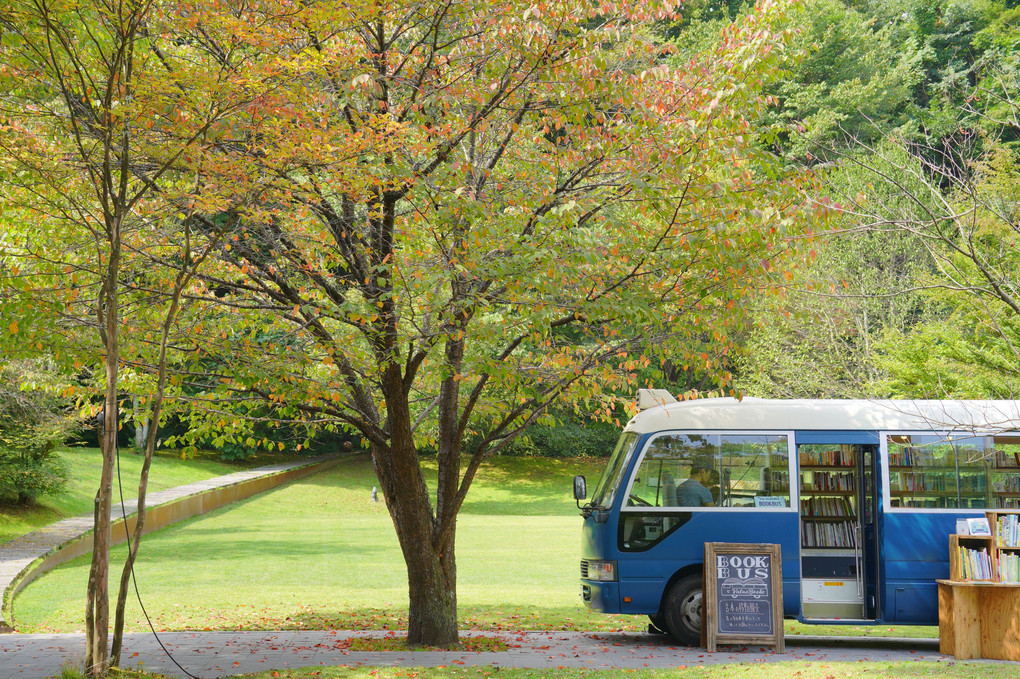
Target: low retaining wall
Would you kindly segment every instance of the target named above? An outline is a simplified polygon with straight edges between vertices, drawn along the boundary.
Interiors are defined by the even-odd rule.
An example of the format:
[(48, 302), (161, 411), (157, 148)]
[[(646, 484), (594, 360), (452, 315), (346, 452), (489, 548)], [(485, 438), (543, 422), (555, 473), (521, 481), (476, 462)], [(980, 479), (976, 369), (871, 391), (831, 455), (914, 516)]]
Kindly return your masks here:
[[(200, 515), (301, 478), (320, 472), (338, 465), (342, 459), (338, 456), (326, 456), (297, 463), (287, 469), (277, 465), (267, 467), (263, 475), (249, 476), (251, 472), (239, 472), (236, 476), (249, 475), (248, 478), (232, 481), (234, 474), (180, 487), (188, 494), (151, 505), (147, 500), (144, 535), (192, 517)], [(77, 535), (51, 547), (14, 576), (6, 585), (3, 592), (3, 605), (0, 609), (0, 633), (13, 631), (13, 603), (15, 596), (31, 582), (55, 567), (92, 551), (93, 539), (92, 516), (75, 518), (79, 521), (87, 517), (87, 527)], [(121, 515), (119, 503), (113, 510), (110, 546), (126, 542), (128, 532), (133, 531), (137, 522), (134, 501), (131, 501), (126, 524)], [(224, 484), (193, 492), (185, 491), (192, 485), (210, 484), (221, 480)], [(176, 490), (171, 489), (150, 495), (153, 497)]]

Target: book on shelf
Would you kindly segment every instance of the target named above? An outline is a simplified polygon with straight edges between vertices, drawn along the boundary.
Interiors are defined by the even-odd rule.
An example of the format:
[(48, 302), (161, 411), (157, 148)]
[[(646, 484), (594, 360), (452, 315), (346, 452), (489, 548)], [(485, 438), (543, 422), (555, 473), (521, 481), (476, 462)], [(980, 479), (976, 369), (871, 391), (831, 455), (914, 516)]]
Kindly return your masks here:
[(851, 548), (855, 546), (856, 540), (856, 532), (852, 524), (844, 522), (836, 523), (803, 523), (802, 546), (810, 548)]
[(996, 524), (996, 542), (998, 546), (1007, 547), (1015, 547), (1020, 546), (1020, 523), (1016, 514), (1005, 514), (998, 517)]
[(990, 536), (991, 532), (988, 520), (987, 518), (967, 518), (968, 534), (974, 536)]
[(1011, 453), (998, 449), (994, 450), (996, 466), (1001, 468), (1020, 467), (1020, 453), (1016, 452)]
[(806, 517), (846, 518), (856, 516), (852, 503), (848, 497), (809, 497), (801, 499), (801, 514)]
[(959, 532), (949, 537), (950, 576), (953, 580), (990, 582), (1020, 585), (1020, 513), (1013, 511), (992, 511), (986, 511), (984, 518), (966, 518), (958, 520), (960, 532), (966, 530), (969, 534)]
[(1000, 582), (1009, 583), (1016, 583), (1020, 582), (1020, 554), (1014, 553), (1000, 553), (998, 565), (998, 574)]
[(961, 573), (961, 577), (966, 580), (992, 580), (991, 558), (987, 549), (976, 550), (961, 546), (959, 548), (959, 560)]
[(855, 457), (853, 451), (836, 450), (820, 451), (811, 451), (801, 450), (799, 454), (799, 462), (801, 466), (830, 466), (849, 467), (855, 465)]

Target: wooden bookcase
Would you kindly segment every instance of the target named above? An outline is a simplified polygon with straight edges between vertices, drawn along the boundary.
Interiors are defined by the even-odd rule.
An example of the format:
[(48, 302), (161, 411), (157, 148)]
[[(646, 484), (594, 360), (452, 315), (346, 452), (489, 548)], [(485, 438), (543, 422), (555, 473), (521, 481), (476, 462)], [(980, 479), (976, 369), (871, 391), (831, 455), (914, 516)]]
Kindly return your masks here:
[[(938, 580), (940, 652), (954, 656), (959, 659), (986, 658), (1020, 661), (1020, 581), (1003, 582), (998, 568), (1002, 555), (1020, 555), (1020, 546), (1005, 546), (998, 544), (997, 525), (999, 516), (1019, 513), (1015, 511), (987, 511), (986, 515), (992, 533), (988, 536), (951, 535), (949, 541), (950, 580)], [(960, 546), (968, 549), (987, 550), (990, 564), (990, 579), (964, 579), (960, 555)]]

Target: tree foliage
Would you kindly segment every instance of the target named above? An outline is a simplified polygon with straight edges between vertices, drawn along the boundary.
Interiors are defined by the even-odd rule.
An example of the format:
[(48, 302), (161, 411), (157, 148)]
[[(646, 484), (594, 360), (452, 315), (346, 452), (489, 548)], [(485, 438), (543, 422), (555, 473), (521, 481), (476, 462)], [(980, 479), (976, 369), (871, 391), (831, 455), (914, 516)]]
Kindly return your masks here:
[[(664, 64), (663, 49), (648, 41), (640, 26), (666, 11), (648, 3), (625, 8), (504, 2), (363, 7), (350, 16), (322, 8), (262, 26), (261, 38), (290, 48), (282, 86), (262, 101), (245, 134), (250, 144), (225, 149), (219, 186), (243, 187), (225, 213), (238, 221), (221, 258), (223, 269), (206, 284), (231, 291), (205, 313), (208, 331), (193, 334), (194, 357), (232, 356), (229, 374), (204, 382), (209, 403), (238, 396), (274, 406), (282, 416), (350, 426), (367, 440), (409, 569), (411, 642), (448, 643), (456, 637), (454, 543), (456, 516), (478, 467), (557, 401), (582, 401), (590, 411), (612, 413), (613, 393), (632, 384), (637, 370), (668, 355), (712, 370), (731, 348), (743, 298), (782, 251), (799, 203), (794, 186), (779, 182), (772, 159), (751, 144), (752, 123), (763, 109), (763, 73), (784, 58), (783, 38), (769, 29), (781, 7), (773, 5), (724, 33), (714, 52), (675, 70)], [(430, 491), (417, 461), (423, 446), (438, 451), (438, 487)]]
[[(504, 0), (484, 2), (294, 5), (269, 2), (152, 5), (137, 28), (135, 90), (130, 97), (112, 97), (97, 109), (126, 133), (103, 153), (119, 160), (118, 185), (147, 189), (123, 214), (123, 267), (90, 285), (102, 295), (121, 285), (130, 332), (122, 360), (143, 385), (156, 347), (173, 347), (177, 370), (167, 389), (192, 403), (196, 437), (214, 431), (223, 443), (269, 444), (253, 425), (267, 415), (321, 428), (350, 427), (367, 441), (409, 570), (410, 643), (447, 644), (456, 640), (455, 520), (480, 463), (507, 446), (554, 403), (575, 403), (610, 420), (619, 394), (654, 376), (668, 358), (675, 369), (714, 374), (721, 388), (730, 388), (729, 362), (746, 321), (744, 300), (767, 285), (799, 227), (806, 180), (792, 175), (757, 143), (756, 128), (768, 104), (765, 89), (786, 59), (785, 4), (767, 1), (723, 31), (707, 52), (670, 61), (670, 50), (651, 39), (651, 23), (672, 18), (672, 3), (539, 3)], [(25, 137), (44, 148), (19, 168), (29, 178), (72, 190), (45, 193), (49, 206), (90, 188), (63, 159), (59, 125)], [(67, 265), (47, 249), (52, 241), (25, 237), (17, 252), (37, 281)], [(18, 294), (49, 301), (31, 307), (56, 328), (77, 288), (73, 282)], [(75, 158), (90, 170), (94, 138), (112, 139), (102, 126), (82, 129)], [(92, 91), (74, 87), (49, 113), (60, 122)], [(179, 316), (153, 311), (167, 288), (185, 293)], [(424, 449), (436, 450), (439, 482), (430, 489), (418, 461)], [(74, 202), (71, 223), (108, 224)], [(197, 252), (216, 253), (196, 281), (189, 280)], [(60, 81), (60, 65), (47, 63), (47, 75)], [(25, 335), (41, 343), (41, 325)], [(6, 115), (26, 126), (9, 106)]]
[[(237, 81), (230, 72), (208, 70), (202, 60), (162, 41), (180, 34), (173, 27), (188, 20), (186, 11), (150, 2), (113, 3), (102, 0), (17, 1), (0, 8), (0, 83), (0, 143), (6, 219), (13, 225), (2, 243), (3, 292), (1, 309), (8, 312), (10, 340), (21, 351), (71, 355), (75, 365), (101, 374), (103, 467), (95, 504), (92, 559), (86, 598), (86, 673), (105, 677), (111, 659), (118, 663), (128, 576), (143, 525), (145, 491), (155, 432), (149, 438), (139, 486), (139, 518), (118, 594), (112, 649), (108, 649), (108, 564), (114, 454), (116, 450), (124, 362), (136, 355), (151, 355), (156, 388), (151, 403), (152, 420), (159, 421), (169, 331), (193, 268), (209, 253), (193, 248), (186, 213), (202, 208), (205, 191), (179, 170), (215, 140), (216, 124), (259, 89), (256, 80)], [(148, 341), (134, 342), (135, 351), (122, 352), (122, 335), (131, 336), (131, 318), (154, 320)], [(157, 283), (142, 267), (167, 255), (167, 249), (177, 253), (180, 263)], [(135, 307), (137, 313), (124, 312), (155, 297), (167, 300), (166, 305)], [(190, 96), (189, 85), (208, 84), (200, 98)], [(181, 224), (169, 241), (163, 228), (168, 223)], [(121, 294), (128, 288), (139, 295), (129, 300)], [(205, 234), (214, 244), (219, 234)]]
[(1020, 293), (1016, 285), (1020, 258), (1016, 247), (1020, 197), (1020, 159), (1012, 149), (995, 145), (980, 159), (946, 174), (940, 164), (921, 166), (926, 194), (916, 193), (918, 203), (931, 196), (922, 209), (881, 212), (881, 219), (890, 221), (922, 247), (937, 268), (923, 280), (929, 298), (935, 300), (945, 313), (930, 319), (910, 334), (893, 333), (885, 340), (885, 362), (892, 376), (888, 388), (896, 393), (915, 392), (927, 395), (1015, 398), (1018, 384), (1017, 361), (1020, 324)]
[[(800, 270), (780, 304), (758, 302), (759, 329), (750, 337), (750, 348), (739, 368), (738, 384), (756, 395), (931, 396), (948, 393), (998, 395), (1012, 393), (1010, 371), (1001, 368), (1007, 342), (992, 328), (1009, 324), (985, 294), (996, 286), (974, 283), (974, 270), (1009, 278), (1008, 248), (990, 249), (987, 237), (973, 238), (977, 230), (966, 221), (989, 210), (977, 206), (990, 202), (993, 190), (980, 188), (993, 174), (1003, 179), (1011, 172), (989, 171), (989, 163), (1016, 144), (1017, 74), (1013, 4), (980, 0), (811, 3), (817, 14), (841, 13), (845, 21), (819, 24), (826, 36), (802, 62), (792, 64), (780, 115), (788, 122), (786, 137), (778, 136), (784, 149), (807, 149), (799, 157), (824, 164), (816, 168), (825, 179), (830, 200), (843, 211), (832, 230), (811, 243), (818, 257)], [(884, 94), (895, 92), (896, 107), (875, 108), (884, 98), (870, 95), (845, 107), (835, 99), (821, 100), (815, 93), (833, 91), (843, 82), (851, 93), (866, 92), (868, 82), (887, 83), (898, 72), (899, 89), (881, 89)], [(828, 132), (795, 104), (802, 101), (820, 102), (821, 115), (833, 123)], [(975, 309), (964, 291), (970, 286), (987, 300)], [(849, 35), (854, 39), (841, 43), (829, 38)], [(815, 72), (812, 66), (829, 61), (825, 68)], [(955, 248), (958, 264), (948, 265)], [(1000, 202), (999, 215), (1009, 213)], [(848, 71), (860, 77), (843, 79)]]

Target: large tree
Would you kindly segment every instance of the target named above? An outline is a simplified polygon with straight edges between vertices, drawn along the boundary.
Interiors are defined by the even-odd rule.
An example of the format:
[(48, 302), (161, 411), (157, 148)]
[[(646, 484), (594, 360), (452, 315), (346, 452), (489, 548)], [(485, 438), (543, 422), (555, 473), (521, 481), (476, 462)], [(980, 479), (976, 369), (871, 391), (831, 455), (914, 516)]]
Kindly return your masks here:
[[(540, 3), (505, 0), (432, 3), (298, 5), (276, 17), (261, 2), (190, 11), (191, 30), (180, 44), (199, 45), (231, 70), (239, 53), (276, 50), (278, 88), (262, 97), (231, 143), (215, 147), (221, 172), (204, 175), (224, 196), (223, 211), (204, 215), (206, 229), (234, 223), (216, 274), (207, 275), (208, 308), (191, 316), (189, 393), (214, 407), (226, 398), (255, 411), (357, 430), (367, 442), (406, 563), (409, 583), (409, 643), (447, 645), (457, 640), (455, 541), (457, 515), (480, 464), (505, 446), (554, 402), (578, 401), (591, 413), (611, 414), (615, 394), (635, 386), (637, 370), (670, 356), (675, 364), (716, 370), (722, 385), (744, 298), (764, 285), (797, 222), (800, 190), (759, 146), (755, 123), (767, 103), (761, 88), (784, 59), (785, 36), (771, 28), (788, 6), (767, 1), (740, 23), (726, 29), (710, 52), (672, 67), (665, 49), (649, 40), (644, 27), (670, 15), (672, 3)], [(220, 435), (258, 444), (245, 430), (245, 419), (205, 411)], [(438, 475), (431, 488), (419, 462), (424, 450), (438, 455)]]

